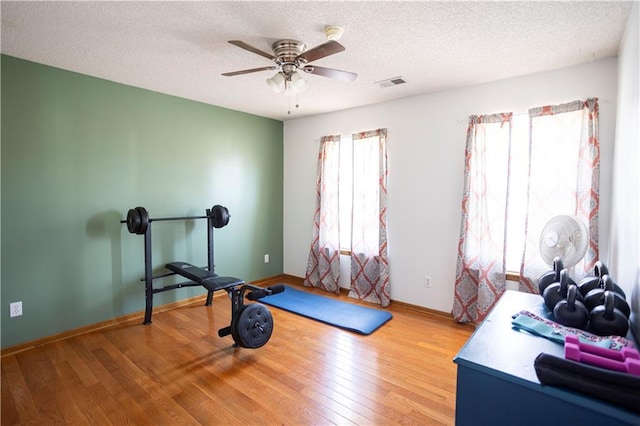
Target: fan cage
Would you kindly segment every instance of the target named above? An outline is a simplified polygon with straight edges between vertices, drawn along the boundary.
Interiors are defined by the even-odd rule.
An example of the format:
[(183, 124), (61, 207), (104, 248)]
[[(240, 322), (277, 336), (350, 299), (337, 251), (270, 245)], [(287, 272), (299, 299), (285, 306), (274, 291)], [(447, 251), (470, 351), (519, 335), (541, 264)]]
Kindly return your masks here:
[(588, 231), (586, 226), (578, 217), (566, 215), (560, 215), (551, 219), (545, 226), (540, 236), (539, 249), (542, 258), (547, 264), (552, 265), (554, 257), (560, 257), (567, 268), (574, 266), (583, 258), (586, 253), (588, 246)]

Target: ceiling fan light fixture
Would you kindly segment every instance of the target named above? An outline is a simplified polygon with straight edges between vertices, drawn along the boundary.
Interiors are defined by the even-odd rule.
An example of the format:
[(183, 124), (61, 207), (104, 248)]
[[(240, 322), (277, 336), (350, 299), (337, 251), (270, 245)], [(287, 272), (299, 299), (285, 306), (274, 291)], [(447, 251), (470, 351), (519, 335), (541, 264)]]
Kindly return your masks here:
[(308, 84), (307, 80), (303, 78), (300, 74), (296, 72), (296, 73), (292, 74), (290, 78), (290, 89), (293, 93), (298, 94), (302, 92), (307, 88)]
[(277, 93), (281, 93), (285, 87), (285, 78), (283, 74), (279, 72), (278, 71), (273, 77), (266, 79), (266, 81), (268, 85), (273, 91)]

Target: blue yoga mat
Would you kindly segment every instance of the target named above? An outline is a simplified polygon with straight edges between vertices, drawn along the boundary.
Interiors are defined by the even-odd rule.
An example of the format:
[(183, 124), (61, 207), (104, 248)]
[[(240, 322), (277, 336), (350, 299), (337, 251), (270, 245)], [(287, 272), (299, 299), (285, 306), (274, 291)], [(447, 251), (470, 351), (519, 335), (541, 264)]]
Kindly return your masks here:
[(284, 292), (259, 299), (262, 303), (285, 310), (331, 325), (366, 335), (370, 334), (392, 318), (392, 314), (384, 310), (369, 308), (323, 296), (295, 289), (286, 285)]

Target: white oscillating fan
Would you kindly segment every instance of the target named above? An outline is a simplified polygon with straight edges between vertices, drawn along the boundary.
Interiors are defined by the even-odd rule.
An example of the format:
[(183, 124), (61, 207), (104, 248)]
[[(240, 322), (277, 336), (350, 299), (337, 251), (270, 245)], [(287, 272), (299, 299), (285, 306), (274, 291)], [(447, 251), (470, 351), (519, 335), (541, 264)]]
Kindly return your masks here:
[(542, 259), (551, 266), (555, 257), (560, 257), (565, 268), (570, 268), (576, 265), (585, 255), (588, 247), (588, 230), (584, 223), (577, 217), (566, 215), (559, 215), (551, 219), (545, 226), (541, 234), (539, 244), (539, 248)]

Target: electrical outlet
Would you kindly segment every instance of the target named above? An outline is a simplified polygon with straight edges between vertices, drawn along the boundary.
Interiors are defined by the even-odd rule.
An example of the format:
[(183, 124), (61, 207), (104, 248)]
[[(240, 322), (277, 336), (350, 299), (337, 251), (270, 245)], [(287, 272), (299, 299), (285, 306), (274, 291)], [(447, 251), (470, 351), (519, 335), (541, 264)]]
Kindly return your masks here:
[(265, 254), (264, 257), (264, 263), (269, 263), (270, 259), (270, 258), (269, 254)]
[(23, 313), (22, 308), (22, 303), (23, 302), (20, 301), (16, 302), (10, 303), (10, 316), (11, 318), (19, 316), (22, 316)]
[(429, 276), (425, 276), (424, 285), (425, 288), (431, 288), (431, 277)]

